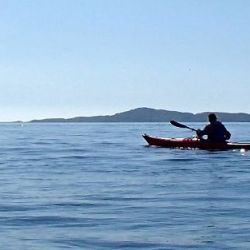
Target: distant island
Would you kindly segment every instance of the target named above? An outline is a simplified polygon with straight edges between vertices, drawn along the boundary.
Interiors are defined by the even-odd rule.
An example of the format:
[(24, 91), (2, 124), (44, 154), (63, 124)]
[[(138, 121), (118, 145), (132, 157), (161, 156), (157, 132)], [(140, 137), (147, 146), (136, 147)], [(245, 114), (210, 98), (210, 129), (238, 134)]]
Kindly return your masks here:
[[(63, 118), (51, 118), (47, 119), (35, 120), (30, 121), (31, 123), (66, 122), (166, 122), (172, 120), (183, 122), (203, 122), (207, 121), (207, 116), (208, 112), (199, 113), (195, 114), (186, 112), (171, 111), (160, 109), (155, 109), (143, 107), (144, 108), (139, 108), (119, 113), (112, 115), (96, 116), (86, 117), (76, 117), (67, 119)], [(236, 113), (216, 112), (220, 120), (224, 122), (250, 122), (250, 114), (246, 113)]]

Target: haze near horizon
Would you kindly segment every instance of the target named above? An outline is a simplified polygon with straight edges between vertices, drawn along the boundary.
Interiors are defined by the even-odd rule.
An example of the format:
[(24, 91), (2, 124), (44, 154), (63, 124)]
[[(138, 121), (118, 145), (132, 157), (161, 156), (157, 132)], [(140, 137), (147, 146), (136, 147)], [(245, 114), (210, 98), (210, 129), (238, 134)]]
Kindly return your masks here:
[(215, 0), (206, 1), (186, 0), (167, 1), (131, 0), (124, 1), (108, 0), (81, 0), (69, 1), (65, 0), (25, 1), (10, 0), (12, 1), (0, 1), (1, 52), (0, 67), (0, 104), (2, 109), (0, 121), (26, 120), (56, 117), (65, 117), (105, 115), (121, 112), (140, 107), (145, 107), (195, 113), (207, 111), (224, 112), (241, 112), (250, 113), (249, 97), (250, 33), (248, 32), (250, 24), (250, 2), (242, 0), (237, 1)]

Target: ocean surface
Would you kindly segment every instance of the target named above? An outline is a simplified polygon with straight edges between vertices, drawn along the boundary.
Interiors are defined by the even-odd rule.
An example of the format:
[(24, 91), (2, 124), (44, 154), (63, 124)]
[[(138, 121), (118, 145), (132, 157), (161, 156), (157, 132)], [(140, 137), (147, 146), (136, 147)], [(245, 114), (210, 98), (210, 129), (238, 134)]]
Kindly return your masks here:
[[(189, 137), (193, 135), (189, 130), (176, 128), (167, 123), (74, 123), (38, 124), (2, 123), (0, 137), (0, 250), (59, 249), (200, 249), (250, 249), (250, 151), (233, 150), (229, 151), (215, 151), (172, 149), (149, 147), (141, 136), (144, 132), (153, 135), (169, 137)], [(226, 125), (232, 133), (232, 141), (250, 141), (250, 123), (230, 123)], [(205, 124), (187, 123), (187, 125), (198, 128)]]

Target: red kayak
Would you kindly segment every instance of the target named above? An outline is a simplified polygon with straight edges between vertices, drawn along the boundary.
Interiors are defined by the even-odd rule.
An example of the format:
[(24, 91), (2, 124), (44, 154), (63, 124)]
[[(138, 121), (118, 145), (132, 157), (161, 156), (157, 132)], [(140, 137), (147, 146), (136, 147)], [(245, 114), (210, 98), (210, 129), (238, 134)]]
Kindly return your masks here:
[(239, 149), (250, 149), (250, 143), (227, 142), (223, 143), (215, 143), (209, 142), (205, 140), (201, 140), (196, 138), (166, 138), (151, 136), (144, 134), (143, 136), (146, 141), (147, 141), (149, 145), (160, 146), (158, 147), (177, 148), (196, 148), (210, 150), (214, 150), (214, 149), (218, 150)]

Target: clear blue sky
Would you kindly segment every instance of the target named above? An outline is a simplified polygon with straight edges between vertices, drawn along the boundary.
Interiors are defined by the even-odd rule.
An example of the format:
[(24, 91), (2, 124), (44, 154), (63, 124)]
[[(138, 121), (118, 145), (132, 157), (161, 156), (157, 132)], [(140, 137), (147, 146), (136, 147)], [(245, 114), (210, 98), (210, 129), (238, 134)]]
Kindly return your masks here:
[(44, 0), (40, 1), (26, 0), (0, 0), (0, 105), (1, 109), (0, 121), (21, 120), (29, 120), (35, 118), (84, 116), (116, 113), (139, 107), (147, 107), (192, 112), (215, 111), (238, 112), (250, 112), (250, 1), (246, 0), (131, 0)]

